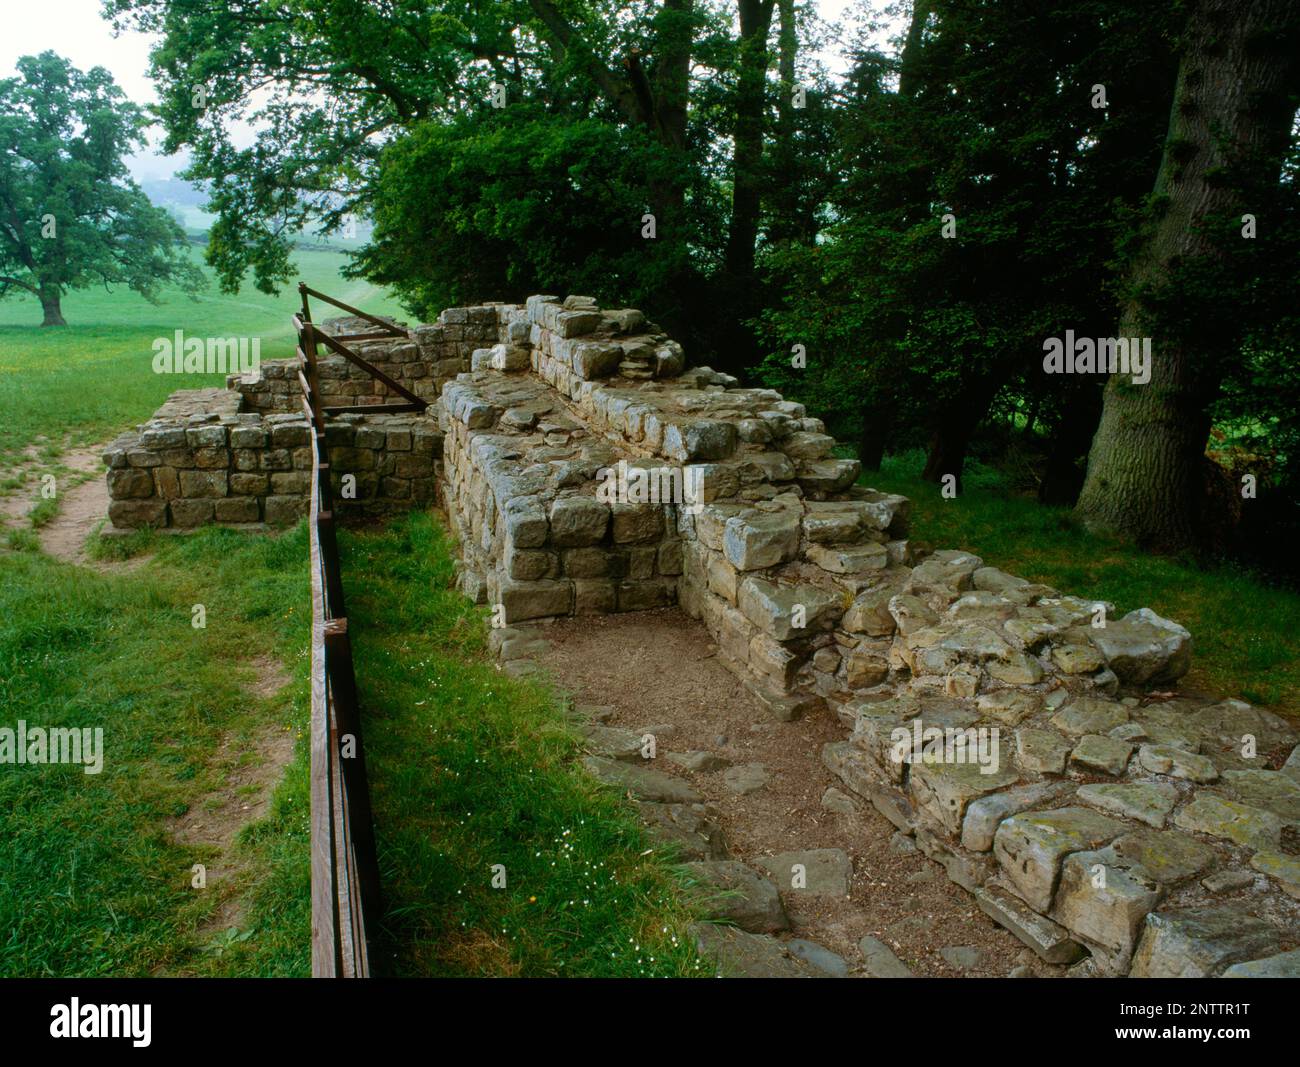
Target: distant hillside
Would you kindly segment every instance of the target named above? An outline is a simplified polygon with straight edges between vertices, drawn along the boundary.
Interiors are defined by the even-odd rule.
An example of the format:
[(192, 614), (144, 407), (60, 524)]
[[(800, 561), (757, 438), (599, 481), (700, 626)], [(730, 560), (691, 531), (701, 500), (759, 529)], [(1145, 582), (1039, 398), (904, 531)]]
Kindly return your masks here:
[(141, 188), (152, 201), (160, 206), (173, 206), (201, 208), (208, 198), (201, 187), (185, 180), (174, 178), (148, 180), (140, 183)]

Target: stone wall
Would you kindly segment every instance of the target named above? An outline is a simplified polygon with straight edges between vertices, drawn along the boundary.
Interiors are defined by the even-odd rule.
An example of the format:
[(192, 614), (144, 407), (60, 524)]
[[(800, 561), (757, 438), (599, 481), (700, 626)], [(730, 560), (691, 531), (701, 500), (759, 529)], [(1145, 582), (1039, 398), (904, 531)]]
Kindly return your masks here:
[[(1051, 963), (1072, 963), (1076, 974), (1152, 976), (1295, 973), (1300, 949), (1300, 760), (1295, 729), (1264, 709), (1172, 691), (1191, 663), (1188, 631), (1142, 608), (1118, 618), (1113, 605), (1076, 598), (989, 567), (969, 551), (938, 551), (908, 539), (908, 500), (855, 485), (860, 470), (801, 406), (702, 367), (683, 372), (680, 350), (636, 311), (602, 311), (588, 299), (538, 296), (521, 306), (497, 305), (499, 343), (471, 354), (471, 372), (443, 387), (442, 418), (447, 435), (444, 498), (462, 543), (464, 589), (498, 608), (498, 621), (640, 608), (676, 600), (714, 635), (721, 658), (780, 720), (826, 708), (842, 720), (847, 734), (822, 752), (827, 765), (974, 895), (979, 907)], [(628, 472), (676, 470), (695, 496), (647, 504), (603, 501), (600, 474), (622, 461)]]
[[(410, 329), (393, 322), (406, 331), (406, 337), (349, 343), (350, 349), (416, 395), (434, 402), (446, 382), (470, 368), (472, 351), (499, 341), (499, 318), (494, 305), (445, 309), (436, 323), (419, 325)], [(302, 393), (296, 373), (296, 358), (263, 362), (257, 371), (228, 377), (228, 387), (243, 396), (243, 411), (300, 413)], [(351, 406), (391, 402), (396, 395), (388, 387), (342, 356), (331, 354), (323, 344), (319, 346), (318, 379), (323, 402), (328, 405)], [(351, 317), (331, 319), (318, 324), (320, 331), (336, 335), (365, 332), (374, 328), (367, 320)]]
[[(1073, 963), (1077, 974), (1174, 976), (1295, 973), (1300, 964), (1300, 760), (1295, 729), (1267, 710), (1174, 690), (1190, 666), (1191, 635), (1145, 608), (1127, 613), (1004, 573), (967, 551), (933, 549), (909, 538), (907, 499), (857, 485), (860, 469), (802, 406), (704, 367), (686, 369), (682, 349), (637, 310), (600, 310), (589, 297), (534, 296), (525, 303), (451, 309), (404, 339), (362, 346), (367, 357), (435, 403), (427, 416), (347, 416), (330, 426), (331, 465), (363, 486), (355, 508), (373, 514), (441, 499), (460, 544), (460, 587), (507, 626), (551, 616), (637, 610), (676, 603), (708, 628), (723, 661), (780, 721), (828, 711), (846, 731), (821, 754), (831, 770), (973, 894), (980, 908), (1051, 963)], [(268, 363), (260, 374), (232, 380), (233, 390), (179, 394), (147, 425), (113, 443), (107, 455), (116, 526), (291, 519), (303, 511), (310, 457), (294, 379)], [(321, 383), (329, 402), (379, 403), (385, 394), (341, 362)]]
[[(240, 392), (216, 389), (179, 391), (145, 424), (116, 438), (105, 450), (111, 528), (192, 528), (212, 523), (243, 526), (290, 525), (308, 513), (312, 458), (310, 426), (303, 414), (244, 412)], [(326, 423), (326, 438), (339, 515), (381, 516), (436, 500), (436, 468), (441, 458), (441, 433), (428, 415), (342, 415)]]

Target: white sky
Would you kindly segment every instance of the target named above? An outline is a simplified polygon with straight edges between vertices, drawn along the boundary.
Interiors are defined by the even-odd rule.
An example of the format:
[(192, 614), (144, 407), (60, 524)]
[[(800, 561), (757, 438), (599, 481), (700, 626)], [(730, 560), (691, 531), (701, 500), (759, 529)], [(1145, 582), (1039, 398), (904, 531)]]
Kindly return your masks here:
[[(114, 36), (108, 23), (100, 16), (100, 0), (0, 0), (0, 78), (16, 74), (15, 61), (21, 56), (52, 49), (83, 70), (96, 65), (105, 66), (130, 99), (141, 104), (157, 101), (147, 73), (150, 36), (133, 32)], [(168, 178), (185, 164), (182, 156), (164, 157), (150, 150), (129, 159), (131, 172), (137, 180)], [(829, 21), (840, 17), (853, 4), (853, 0), (815, 0), (822, 16)], [(841, 72), (846, 68), (836, 48), (821, 57), (832, 72)], [(872, 9), (883, 10), (888, 0), (871, 0)], [(156, 144), (160, 135), (154, 129), (151, 140)]]

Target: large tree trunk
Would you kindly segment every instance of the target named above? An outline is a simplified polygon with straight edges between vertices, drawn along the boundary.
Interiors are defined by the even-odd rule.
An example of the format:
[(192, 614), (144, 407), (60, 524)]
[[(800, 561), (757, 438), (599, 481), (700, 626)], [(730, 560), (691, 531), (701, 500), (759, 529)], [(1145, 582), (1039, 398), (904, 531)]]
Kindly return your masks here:
[(888, 408), (882, 405), (877, 405), (866, 410), (859, 436), (859, 459), (864, 470), (878, 471), (881, 467), (891, 430), (891, 421)]
[(774, 243), (802, 240), (811, 244), (812, 236), (800, 211), (798, 164), (795, 151), (795, 109), (793, 101), (795, 86), (798, 42), (795, 0), (777, 0), (776, 7), (779, 23), (777, 38), (777, 64), (779, 84), (776, 103), (777, 121), (768, 174), (778, 176), (770, 191), (770, 219), (767, 237)]
[(735, 123), (734, 127), (732, 215), (726, 251), (726, 265), (734, 280), (748, 279), (753, 273), (762, 198), (762, 174), (769, 34), (775, 0), (739, 0), (740, 43)]
[(38, 294), (44, 318), (41, 326), (66, 326), (67, 324), (61, 313), (60, 301), (61, 295), (58, 288), (42, 285)]
[(920, 60), (924, 30), (934, 6), (933, 0), (914, 0), (907, 33), (900, 56), (899, 79), (899, 95), (909, 98), (914, 97), (920, 87), (917, 66)]
[[(1278, 173), (1290, 129), (1291, 113), (1284, 101), (1295, 77), (1295, 57), (1286, 40), (1294, 35), (1299, 9), (1293, 0), (1202, 0), (1189, 15), (1167, 140), (1154, 189), (1165, 210), (1130, 272), (1133, 291), (1163, 289), (1170, 272), (1197, 260), (1212, 262), (1221, 258), (1201, 224), (1213, 216), (1238, 215), (1248, 209), (1223, 177), (1224, 169), (1245, 164)], [(1150, 382), (1134, 386), (1129, 375), (1114, 374), (1106, 386), (1103, 413), (1092, 447), (1076, 512), (1088, 528), (1114, 532), (1149, 547), (1176, 550), (1198, 545), (1203, 492), (1202, 462), (1210, 425), (1207, 409), (1220, 388), (1219, 357), (1237, 339), (1216, 320), (1201, 331), (1155, 328)], [(1151, 336), (1147, 305), (1135, 294), (1123, 307), (1118, 331), (1121, 337)], [(1202, 318), (1217, 314), (1208, 308), (1196, 312)]]

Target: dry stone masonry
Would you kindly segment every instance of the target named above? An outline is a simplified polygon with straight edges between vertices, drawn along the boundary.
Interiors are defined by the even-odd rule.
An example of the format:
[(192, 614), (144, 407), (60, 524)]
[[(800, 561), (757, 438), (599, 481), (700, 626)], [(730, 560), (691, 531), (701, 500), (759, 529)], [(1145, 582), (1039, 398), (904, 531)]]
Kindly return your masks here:
[[(591, 298), (537, 295), (523, 303), (444, 310), (438, 321), (360, 353), (434, 404), (430, 417), (350, 415), (330, 426), (331, 466), (365, 481), (356, 507), (371, 514), (441, 499), (461, 548), (459, 581), (466, 595), (495, 609), (494, 648), (529, 645), (529, 620), (679, 605), (708, 628), (723, 659), (778, 721), (829, 710), (846, 732), (822, 752), (825, 764), (1042, 959), (1082, 975), (1245, 977), (1300, 974), (1300, 736), (1284, 719), (1241, 702), (1181, 694), (1173, 687), (1190, 667), (1191, 635), (1145, 608), (1126, 613), (997, 570), (969, 551), (935, 550), (909, 537), (909, 501), (858, 485), (860, 469), (802, 406), (704, 367), (687, 368), (682, 349), (636, 309), (600, 310)], [(115, 526), (268, 521), (294, 517), (305, 508), (306, 424), (297, 412), (296, 380), (285, 364), (268, 364), (224, 393), (178, 394), (143, 428), (114, 442), (107, 456)], [(659, 829), (676, 840), (712, 841), (713, 829), (690, 814), (690, 786), (668, 774), (655, 774)], [(321, 369), (327, 403), (382, 403), (384, 389), (334, 356)], [(744, 941), (744, 953), (785, 954), (778, 969), (808, 970), (785, 950)], [(631, 765), (604, 758), (591, 769), (624, 785)], [(743, 889), (750, 879), (744, 868), (714, 874)], [(709, 843), (694, 854), (703, 863), (723, 860)], [(741, 941), (714, 930), (709, 943)]]
[[(291, 360), (268, 362), (253, 374), (230, 376), (228, 389), (179, 390), (144, 424), (112, 441), (103, 453), (108, 472), (110, 532), (140, 528), (191, 528), (211, 523), (250, 527), (291, 525), (307, 514), (312, 464), (311, 434)], [(383, 413), (342, 414), (327, 421), (326, 434), (336, 505), (342, 515), (380, 516), (436, 502), (436, 471), (441, 462), (442, 435), (433, 416)], [(327, 403), (354, 404), (384, 402), (383, 384), (366, 377), (368, 394), (360, 394), (354, 366), (338, 356), (321, 359), (321, 378)], [(337, 333), (357, 328), (358, 319), (339, 319), (323, 325)], [(395, 360), (411, 342), (388, 341), (389, 357)], [(370, 356), (383, 356), (376, 345), (369, 345)]]

